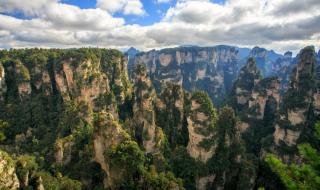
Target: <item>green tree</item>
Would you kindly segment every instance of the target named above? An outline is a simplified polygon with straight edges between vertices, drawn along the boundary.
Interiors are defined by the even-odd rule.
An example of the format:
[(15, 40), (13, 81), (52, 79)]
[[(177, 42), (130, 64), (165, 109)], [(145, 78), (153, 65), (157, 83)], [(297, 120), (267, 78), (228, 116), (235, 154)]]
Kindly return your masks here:
[(5, 130), (5, 129), (9, 127), (9, 123), (5, 121), (1, 120), (0, 121), (0, 142), (4, 141), (6, 139)]
[[(309, 144), (302, 144), (298, 146), (299, 152), (301, 156), (305, 161), (304, 163), (300, 165), (296, 164), (292, 164), (288, 165), (284, 163), (280, 160), (274, 155), (270, 154), (266, 156), (265, 160), (269, 165), (274, 172), (278, 174), (281, 179), (288, 189), (293, 190), (312, 190), (320, 188), (320, 152), (318, 151)], [(320, 141), (320, 121), (315, 126), (315, 133), (316, 139)]]

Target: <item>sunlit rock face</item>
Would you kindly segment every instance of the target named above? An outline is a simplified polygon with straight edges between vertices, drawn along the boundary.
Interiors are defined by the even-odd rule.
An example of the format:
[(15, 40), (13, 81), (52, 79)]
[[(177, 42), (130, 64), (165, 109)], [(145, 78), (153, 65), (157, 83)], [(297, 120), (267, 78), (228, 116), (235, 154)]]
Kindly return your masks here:
[(15, 164), (11, 157), (6, 153), (0, 150), (0, 188), (3, 189), (8, 189), (12, 190), (19, 189), (20, 186), (18, 176), (17, 178)]
[(143, 64), (147, 66), (148, 73), (154, 84), (156, 89), (159, 91), (160, 83), (165, 82), (172, 82), (176, 84), (181, 84), (183, 88), (189, 91), (202, 90), (207, 91), (214, 103), (218, 103), (224, 99), (224, 95), (230, 90), (238, 69), (237, 64), (238, 56), (237, 58), (238, 51), (235, 47), (225, 46), (218, 46), (214, 47), (209, 47), (205, 48), (195, 47), (182, 47), (169, 49), (165, 49), (157, 51), (153, 50), (145, 53), (140, 53), (136, 55), (134, 64)]
[(5, 71), (3, 66), (2, 65), (1, 63), (0, 66), (0, 101), (4, 99), (4, 97), (3, 97), (6, 92), (7, 86), (6, 88), (5, 77)]
[(222, 101), (225, 100), (226, 95), (230, 93), (234, 82), (237, 78), (241, 69), (249, 57), (252, 57), (256, 61), (257, 67), (261, 72), (264, 77), (276, 76), (280, 78), (281, 85), (283, 81), (285, 87), (288, 77), (287, 73), (291, 73), (292, 53), (288, 52), (283, 55), (278, 54), (273, 51), (258, 47), (250, 49), (221, 45), (220, 46), (208, 47), (198, 47), (194, 46), (173, 48), (137, 53), (133, 58), (131, 57), (128, 65), (129, 71), (129, 75), (132, 76), (134, 65), (140, 63), (147, 66), (148, 73), (157, 91), (159, 91), (162, 82), (172, 82), (176, 84), (182, 84), (183, 88), (189, 91), (202, 90), (206, 91), (215, 104), (219, 106)]
[(119, 123), (115, 120), (111, 114), (104, 112), (100, 112), (98, 118), (96, 122), (97, 127), (95, 129), (93, 135), (93, 157), (94, 161), (100, 164), (101, 168), (106, 174), (103, 182), (105, 187), (113, 189), (117, 185), (116, 182), (122, 179), (121, 171), (111, 170), (109, 161), (105, 155), (105, 151), (110, 149), (123, 142), (126, 140), (130, 139), (130, 137), (122, 128)]
[(147, 71), (144, 65), (139, 64), (136, 68), (134, 79), (134, 86), (135, 98), (133, 106), (133, 111), (134, 119), (133, 127), (135, 131), (135, 136), (139, 143), (144, 148), (145, 152), (150, 153), (154, 153), (159, 151), (163, 142), (163, 133), (161, 128), (156, 125), (154, 106), (156, 103), (157, 97), (151, 81), (148, 75), (147, 76)]
[[(191, 99), (191, 104), (190, 113), (187, 119), (188, 125), (189, 138), (189, 142), (187, 148), (189, 155), (195, 159), (203, 162), (207, 162), (211, 158), (215, 152), (216, 146), (217, 146), (214, 142), (215, 128), (214, 130), (215, 121), (214, 117), (210, 112), (206, 112), (200, 108), (205, 105), (203, 105), (195, 99)], [(206, 147), (202, 145), (207, 141), (210, 145)]]
[(303, 141), (309, 137), (308, 136), (314, 123), (314, 120), (318, 113), (319, 107), (319, 95), (317, 86), (318, 82), (316, 78), (316, 54), (313, 47), (307, 47), (302, 49), (298, 55), (298, 63), (292, 72), (290, 84), (289, 88), (285, 94), (284, 93), (283, 101), (279, 116), (274, 126), (275, 130), (273, 134), (274, 144), (272, 151), (277, 153), (283, 160), (288, 161), (293, 160), (291, 159), (298, 160), (294, 153), (298, 143)]

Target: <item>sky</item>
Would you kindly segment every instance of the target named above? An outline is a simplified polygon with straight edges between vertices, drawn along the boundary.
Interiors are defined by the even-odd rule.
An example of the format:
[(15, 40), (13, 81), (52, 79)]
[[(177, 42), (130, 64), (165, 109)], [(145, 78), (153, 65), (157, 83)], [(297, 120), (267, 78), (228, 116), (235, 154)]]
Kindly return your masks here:
[(27, 0), (0, 0), (0, 48), (14, 48), (37, 47), (49, 48), (94, 47), (125, 49), (132, 46), (142, 50), (158, 49), (183, 45), (213, 46), (222, 44), (249, 47), (260, 46), (280, 52), (290, 51), (297, 52), (302, 48), (309, 45), (314, 45), (317, 49), (320, 45), (320, 0), (224, 0)]

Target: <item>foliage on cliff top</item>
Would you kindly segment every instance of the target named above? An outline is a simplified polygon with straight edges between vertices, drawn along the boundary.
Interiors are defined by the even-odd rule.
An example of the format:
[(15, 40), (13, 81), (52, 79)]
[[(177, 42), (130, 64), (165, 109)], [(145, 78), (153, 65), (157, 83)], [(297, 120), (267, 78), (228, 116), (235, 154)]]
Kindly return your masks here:
[(117, 188), (122, 189), (140, 189), (142, 188), (160, 190), (169, 190), (173, 188), (178, 187), (179, 190), (183, 190), (182, 183), (181, 179), (175, 178), (173, 174), (169, 172), (163, 172), (159, 174), (156, 170), (154, 166), (147, 167), (147, 158), (142, 150), (140, 149), (138, 144), (134, 141), (129, 140), (119, 144), (106, 151), (106, 155), (109, 160), (111, 164), (111, 168), (116, 168), (124, 173), (124, 178), (118, 185), (117, 183)]
[(193, 94), (191, 99), (196, 101), (201, 106), (197, 110), (206, 114), (211, 117), (211, 121), (214, 122), (216, 121), (217, 117), (217, 113), (209, 96), (206, 92), (202, 91), (198, 91), (194, 93)]

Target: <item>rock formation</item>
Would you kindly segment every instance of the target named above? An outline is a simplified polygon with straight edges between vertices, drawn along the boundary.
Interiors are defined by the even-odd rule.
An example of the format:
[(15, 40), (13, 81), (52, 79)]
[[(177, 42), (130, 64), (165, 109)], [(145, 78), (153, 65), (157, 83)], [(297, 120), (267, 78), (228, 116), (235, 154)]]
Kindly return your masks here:
[(201, 92), (196, 92), (198, 93), (193, 94), (190, 101), (190, 110), (188, 110), (187, 120), (188, 126), (189, 140), (187, 150), (190, 156), (195, 159), (201, 161), (205, 163), (212, 157), (215, 152), (216, 147), (215, 136), (215, 129), (217, 114), (209, 98), (206, 94)]
[(15, 166), (14, 162), (10, 156), (6, 153), (0, 150), (0, 188), (6, 189), (10, 189), (14, 190), (19, 188), (20, 186), (18, 178), (15, 172)]
[(238, 79), (235, 81), (232, 93), (232, 104), (234, 104), (234, 107), (237, 112), (244, 111), (242, 110), (248, 109), (249, 105), (249, 99), (251, 98), (252, 92), (254, 88), (261, 79), (262, 77), (259, 70), (256, 65), (255, 61), (253, 58), (249, 58), (247, 63), (240, 71)]
[(105, 155), (105, 151), (109, 150), (124, 141), (130, 139), (130, 137), (114, 119), (112, 115), (105, 112), (101, 112), (97, 117), (95, 123), (96, 127), (93, 136), (93, 142), (94, 160), (99, 163), (103, 171), (105, 172), (106, 176), (104, 179), (104, 187), (113, 189), (116, 184), (121, 178), (120, 171), (111, 170), (110, 165), (108, 162), (108, 158)]
[(185, 111), (186, 107), (186, 102), (190, 97), (189, 93), (184, 90), (181, 85), (174, 84), (170, 83), (166, 83), (161, 87), (162, 91), (159, 96), (156, 102), (156, 121), (157, 125), (162, 127), (168, 139), (169, 143), (173, 148), (178, 145), (187, 145), (187, 138), (184, 137), (187, 135), (186, 115)]
[(162, 129), (157, 126), (156, 125), (154, 106), (156, 102), (156, 94), (151, 81), (148, 76), (145, 66), (140, 64), (136, 66), (136, 70), (134, 80), (134, 89), (135, 97), (133, 107), (133, 117), (134, 123), (133, 125), (135, 136), (139, 143), (143, 146), (144, 150), (148, 153), (153, 153), (159, 151), (163, 142), (163, 134)]
[(230, 91), (234, 77), (235, 78), (237, 70), (237, 52), (236, 48), (228, 46), (217, 46), (215, 47), (202, 48), (198, 47), (184, 47), (169, 49), (165, 49), (158, 51), (152, 51), (144, 53), (140, 53), (135, 56), (135, 64), (143, 64), (147, 66), (148, 73), (152, 81), (155, 85), (156, 89), (160, 89), (160, 82), (171, 82), (177, 84), (181, 84), (183, 88), (190, 91), (201, 90), (207, 91), (208, 93), (215, 103), (221, 103), (226, 93)]
[(7, 89), (6, 85), (5, 80), (5, 71), (3, 66), (2, 65), (1, 63), (0, 65), (0, 101), (4, 100), (4, 97), (3, 97), (6, 92), (6, 87)]
[(273, 151), (277, 152), (278, 155), (287, 161), (294, 159), (294, 154), (297, 151), (284, 151), (287, 150), (294, 150), (299, 142), (305, 141), (313, 125), (315, 116), (317, 115), (318, 95), (317, 90), (315, 73), (316, 59), (316, 55), (313, 47), (307, 47), (300, 51), (297, 65), (292, 74), (291, 78), (290, 87), (285, 94), (283, 101), (283, 106), (278, 119), (275, 124), (275, 130), (273, 135), (274, 143)]

